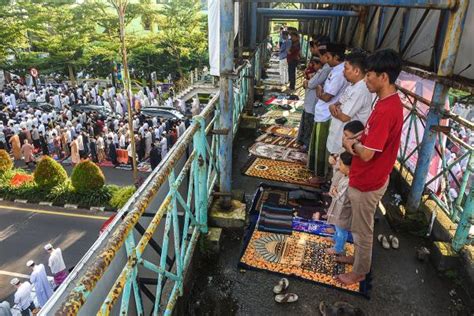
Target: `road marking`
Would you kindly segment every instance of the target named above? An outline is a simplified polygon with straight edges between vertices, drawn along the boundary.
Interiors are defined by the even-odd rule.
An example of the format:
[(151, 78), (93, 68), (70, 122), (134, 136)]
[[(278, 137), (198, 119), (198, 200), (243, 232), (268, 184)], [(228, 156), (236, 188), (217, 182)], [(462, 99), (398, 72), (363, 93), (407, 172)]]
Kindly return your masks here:
[(53, 211), (42, 210), (30, 208), (25, 208), (10, 206), (0, 206), (0, 209), (9, 210), (13, 210), (43, 214), (56, 215), (70, 217), (84, 218), (101, 220), (105, 220), (109, 219), (109, 217), (103, 216), (91, 215), (81, 214), (69, 213), (65, 212)]
[[(4, 275), (18, 278), (22, 278), (29, 279), (30, 277), (30, 275), (23, 274), (19, 273), (6, 271), (4, 270), (0, 270), (0, 275)], [(47, 276), (48, 280), (53, 280), (53, 277), (51, 276)]]

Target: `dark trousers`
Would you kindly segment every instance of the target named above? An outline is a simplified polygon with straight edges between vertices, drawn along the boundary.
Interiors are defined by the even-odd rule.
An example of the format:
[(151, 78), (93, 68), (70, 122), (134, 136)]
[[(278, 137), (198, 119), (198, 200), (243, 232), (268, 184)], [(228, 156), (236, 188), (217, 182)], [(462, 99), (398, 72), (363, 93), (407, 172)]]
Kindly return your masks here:
[(293, 60), (292, 61), (288, 61), (288, 77), (290, 85), (289, 84), (289, 89), (293, 90), (295, 89), (296, 77), (296, 69), (298, 62), (299, 61)]

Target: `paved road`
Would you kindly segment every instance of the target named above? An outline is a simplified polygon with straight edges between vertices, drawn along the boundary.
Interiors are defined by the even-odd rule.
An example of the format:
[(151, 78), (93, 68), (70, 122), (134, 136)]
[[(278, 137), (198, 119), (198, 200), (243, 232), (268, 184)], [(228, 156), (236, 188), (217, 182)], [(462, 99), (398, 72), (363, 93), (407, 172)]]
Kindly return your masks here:
[[(36, 209), (29, 205), (22, 205), (0, 201), (0, 301), (7, 299), (11, 300), (11, 295), (15, 289), (8, 283), (13, 277), (31, 273), (26, 266), (26, 262), (31, 259), (43, 263), (47, 266), (48, 255), (43, 248), (44, 244), (51, 243), (62, 248), (65, 262), (68, 268), (73, 267), (90, 247), (97, 238), (100, 227), (111, 214), (107, 213), (92, 214), (88, 212), (74, 211), (51, 207), (36, 207)], [(47, 273), (51, 274), (48, 266)]]

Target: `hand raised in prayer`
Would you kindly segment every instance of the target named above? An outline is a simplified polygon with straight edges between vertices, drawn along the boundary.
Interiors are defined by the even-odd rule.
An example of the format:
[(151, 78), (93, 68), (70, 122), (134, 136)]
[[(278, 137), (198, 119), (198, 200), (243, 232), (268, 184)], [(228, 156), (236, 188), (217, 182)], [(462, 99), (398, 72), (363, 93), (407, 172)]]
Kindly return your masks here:
[(357, 155), (354, 151), (353, 146), (354, 144), (359, 142), (360, 141), (356, 138), (349, 137), (343, 136), (343, 146), (346, 150), (348, 152), (352, 155)]

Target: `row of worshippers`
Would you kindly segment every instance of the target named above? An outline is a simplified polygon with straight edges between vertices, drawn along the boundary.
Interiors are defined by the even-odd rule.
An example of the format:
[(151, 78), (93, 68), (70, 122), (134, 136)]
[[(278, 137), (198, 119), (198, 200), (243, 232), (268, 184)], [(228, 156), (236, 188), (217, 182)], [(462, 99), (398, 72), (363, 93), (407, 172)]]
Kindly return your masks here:
[[(53, 294), (53, 291), (62, 284), (67, 277), (68, 273), (60, 248), (55, 248), (50, 244), (48, 244), (43, 247), (49, 254), (48, 265), (53, 276), (53, 285), (48, 279), (47, 273), (44, 265), (40, 263), (36, 263), (32, 260), (29, 260), (26, 265), (32, 270), (29, 281), (22, 281), (18, 278), (13, 278), (9, 283), (17, 289), (14, 295), (14, 307), (18, 308), (23, 316), (30, 315), (30, 311), (32, 312), (37, 308), (41, 309)], [(36, 295), (36, 301), (34, 301), (32, 294), (33, 287)]]
[[(62, 111), (53, 110), (49, 112), (31, 108), (27, 110), (11, 110), (7, 107), (1, 112), (0, 121), (0, 149), (5, 149), (11, 151), (15, 160), (24, 159), (26, 164), (34, 162), (34, 154), (40, 154), (54, 156), (59, 160), (69, 157), (74, 165), (82, 159), (89, 158), (98, 163), (108, 160), (117, 165), (117, 149), (128, 150), (130, 158), (132, 152), (127, 119), (116, 116), (106, 118), (95, 112), (89, 114), (73, 112), (67, 105)], [(160, 157), (164, 157), (170, 148), (184, 132), (189, 124), (189, 120), (166, 120), (155, 117), (151, 118), (139, 113), (133, 116), (133, 127), (136, 138), (136, 149), (139, 161), (149, 158), (153, 143), (158, 142), (156, 146), (160, 148)]]
[[(316, 175), (308, 181), (312, 184), (321, 184), (332, 178), (330, 192), (332, 202), (328, 212), (328, 222), (335, 225), (334, 247), (327, 249), (327, 253), (335, 255), (338, 262), (352, 265), (352, 271), (337, 275), (336, 279), (342, 284), (349, 285), (363, 281), (371, 270), (374, 221), (374, 214), (378, 203), (387, 189), (390, 174), (397, 157), (400, 145), (403, 122), (403, 107), (395, 84), (402, 67), (401, 57), (394, 50), (381, 50), (369, 56), (363, 51), (356, 49), (347, 54), (345, 44), (329, 42), (326, 37), (314, 37), (310, 49), (313, 56), (304, 74), (305, 80), (303, 84), (305, 91), (304, 109), (301, 120), (297, 140), (308, 153), (308, 167)], [(354, 255), (349, 255), (343, 250), (349, 231), (354, 239)]]
[[(36, 88), (27, 86), (16, 82), (11, 82), (0, 90), (0, 101), (4, 104), (11, 110), (17, 109), (21, 103), (28, 102), (49, 103), (57, 110), (61, 111), (64, 107), (68, 107), (78, 104), (87, 104), (100, 105), (119, 116), (124, 116), (127, 112), (127, 101), (124, 94), (111, 85), (101, 88), (98, 83), (93, 84), (85, 83), (73, 87), (65, 83), (54, 86), (50, 84)], [(172, 87), (168, 91), (169, 98), (163, 102), (161, 98), (162, 93), (161, 85), (151, 89), (145, 86), (132, 96), (131, 103), (132, 110), (138, 111), (144, 107), (151, 106), (158, 107), (164, 103), (164, 105), (174, 107), (174, 91)]]

